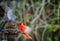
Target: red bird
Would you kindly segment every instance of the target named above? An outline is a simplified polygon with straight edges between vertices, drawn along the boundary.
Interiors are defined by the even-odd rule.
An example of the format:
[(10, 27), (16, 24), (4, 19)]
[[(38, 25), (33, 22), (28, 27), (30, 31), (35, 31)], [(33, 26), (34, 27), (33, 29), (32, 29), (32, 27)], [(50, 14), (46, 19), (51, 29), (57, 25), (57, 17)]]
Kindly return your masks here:
[(27, 26), (22, 23), (20, 23), (20, 28), (19, 26), (20, 31), (26, 39), (32, 39), (32, 38), (28, 33), (32, 32), (31, 31), (31, 29)]

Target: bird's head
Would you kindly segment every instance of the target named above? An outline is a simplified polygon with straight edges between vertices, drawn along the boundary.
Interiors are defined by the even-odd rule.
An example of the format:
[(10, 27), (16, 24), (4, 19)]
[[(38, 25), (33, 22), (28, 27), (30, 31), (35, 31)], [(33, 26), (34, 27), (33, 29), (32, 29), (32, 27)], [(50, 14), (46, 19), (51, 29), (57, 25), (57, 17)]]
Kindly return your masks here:
[(20, 24), (19, 22), (20, 25), (23, 24), (20, 20)]

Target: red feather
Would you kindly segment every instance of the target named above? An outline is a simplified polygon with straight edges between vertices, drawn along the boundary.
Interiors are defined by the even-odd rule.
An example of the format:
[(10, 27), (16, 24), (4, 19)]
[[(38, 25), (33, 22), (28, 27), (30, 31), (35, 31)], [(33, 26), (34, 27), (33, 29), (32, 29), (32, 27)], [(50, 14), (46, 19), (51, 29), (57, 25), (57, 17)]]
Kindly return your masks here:
[(26, 39), (32, 39), (32, 37), (24, 31), (28, 30), (27, 29), (27, 27), (22, 23), (20, 23), (20, 29), (19, 27), (20, 31)]

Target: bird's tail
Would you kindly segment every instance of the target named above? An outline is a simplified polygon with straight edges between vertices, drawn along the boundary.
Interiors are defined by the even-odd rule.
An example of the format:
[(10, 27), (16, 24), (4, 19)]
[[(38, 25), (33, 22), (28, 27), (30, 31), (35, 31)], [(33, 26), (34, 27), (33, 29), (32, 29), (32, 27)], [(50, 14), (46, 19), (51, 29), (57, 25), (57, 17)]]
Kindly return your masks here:
[(29, 34), (25, 34), (24, 32), (23, 36), (27, 39), (32, 39), (32, 38)]

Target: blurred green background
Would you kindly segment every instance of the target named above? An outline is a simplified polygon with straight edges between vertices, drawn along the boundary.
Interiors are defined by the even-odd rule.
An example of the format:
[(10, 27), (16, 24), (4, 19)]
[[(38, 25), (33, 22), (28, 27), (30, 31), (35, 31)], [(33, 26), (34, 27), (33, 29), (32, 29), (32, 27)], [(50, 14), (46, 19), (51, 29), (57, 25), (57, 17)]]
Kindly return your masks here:
[[(8, 41), (60, 41), (60, 0), (8, 0), (6, 1), (6, 0), (2, 0), (0, 1), (0, 5), (3, 9), (2, 11), (0, 10), (0, 31), (2, 35), (4, 33), (4, 35), (1, 36), (0, 34), (0, 40), (3, 40), (4, 39)], [(32, 40), (25, 39), (21, 34), (20, 32), (16, 34), (17, 36), (14, 36), (15, 34), (14, 35), (11, 35), (9, 34), (8, 35), (7, 34), (5, 35), (5, 32), (3, 32), (5, 30), (5, 25), (8, 26), (7, 23), (9, 24), (15, 24), (17, 30), (18, 29), (19, 32), (19, 22), (22, 21), (25, 25), (29, 26), (30, 28), (32, 28), (32, 32), (30, 34), (32, 38)], [(6, 13), (8, 8), (7, 7), (11, 3), (11, 7), (13, 3), (13, 8), (14, 8), (14, 15), (16, 15), (17, 16), (17, 19), (11, 23), (9, 23), (5, 21), (7, 20)], [(12, 39), (10, 39), (10, 36), (13, 36)], [(1, 38), (2, 36), (3, 38)], [(13, 28), (10, 28), (13, 29)], [(13, 31), (15, 31), (13, 30)], [(4, 11), (3, 10), (4, 10)], [(5, 12), (4, 11), (5, 11)], [(3, 12), (4, 12), (4, 13)], [(3, 15), (3, 16), (2, 16)], [(3, 32), (3, 33), (2, 32)], [(12, 32), (11, 32), (12, 33)], [(14, 32), (15, 33), (15, 32)], [(5, 36), (4, 35), (5, 35)], [(10, 36), (9, 36), (10, 35)], [(4, 36), (4, 37), (3, 36)], [(8, 37), (9, 36), (9, 37)], [(7, 37), (7, 38), (6, 38)], [(10, 40), (9, 39), (10, 39)]]

